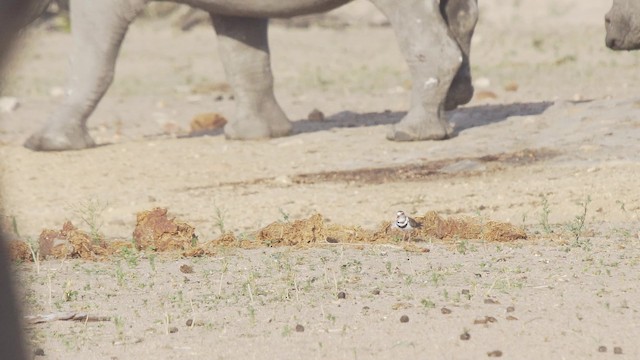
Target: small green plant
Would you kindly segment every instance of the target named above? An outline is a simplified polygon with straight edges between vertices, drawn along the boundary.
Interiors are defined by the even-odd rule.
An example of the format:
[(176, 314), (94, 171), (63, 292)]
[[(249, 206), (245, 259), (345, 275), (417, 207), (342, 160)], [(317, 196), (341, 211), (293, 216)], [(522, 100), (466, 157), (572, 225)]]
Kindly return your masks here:
[(437, 271), (433, 271), (431, 275), (431, 282), (436, 286), (438, 286), (444, 279), (444, 274), (441, 272)]
[(221, 234), (225, 234), (225, 210), (221, 209), (217, 206), (213, 206), (215, 207), (215, 214), (214, 223), (216, 227), (217, 227)]
[(550, 208), (546, 195), (542, 194), (539, 196), (541, 197), (542, 207), (542, 211), (540, 214), (540, 224), (543, 228), (544, 231), (548, 234), (552, 232), (551, 225), (550, 227), (549, 220), (549, 215), (551, 211)]
[(125, 282), (125, 274), (122, 268), (120, 261), (117, 261), (116, 263), (115, 274), (116, 279), (119, 286), (124, 286)]
[(585, 225), (588, 210), (588, 206), (591, 201), (591, 197), (587, 195), (587, 197), (584, 201), (579, 203), (581, 207), (581, 213), (575, 216), (574, 220), (567, 225), (568, 229), (572, 234), (574, 238), (573, 246), (575, 247), (590, 248), (590, 242), (587, 240), (581, 240), (580, 238)]
[(67, 281), (65, 285), (65, 289), (63, 293), (63, 298), (65, 302), (68, 302), (77, 300), (78, 296), (78, 291), (71, 288), (71, 280)]
[(125, 328), (124, 320), (120, 317), (114, 317), (113, 319), (116, 330), (117, 336), (119, 340), (124, 340), (125, 336), (124, 335), (124, 326)]
[(156, 272), (156, 254), (154, 253), (150, 253), (148, 256), (149, 263), (152, 271), (155, 272)]
[(286, 212), (281, 208), (278, 209), (282, 217), (284, 223), (289, 222), (290, 216), (290, 214)]
[(468, 240), (461, 240), (456, 243), (456, 248), (459, 254), (465, 255), (468, 252), (469, 248), (469, 244)]
[(136, 249), (135, 248), (123, 247), (119, 251), (122, 258), (123, 258), (130, 268), (135, 268), (138, 264), (138, 253)]
[(429, 299), (422, 299), (421, 302), (422, 306), (427, 309), (431, 309), (436, 307), (436, 304), (432, 301)]
[(84, 202), (80, 202), (77, 206), (71, 206), (75, 214), (81, 219), (83, 223), (89, 227), (89, 234), (93, 242), (97, 243), (101, 242), (103, 237), (100, 231), (103, 225), (102, 215), (108, 205), (108, 204), (95, 199), (90, 199)]

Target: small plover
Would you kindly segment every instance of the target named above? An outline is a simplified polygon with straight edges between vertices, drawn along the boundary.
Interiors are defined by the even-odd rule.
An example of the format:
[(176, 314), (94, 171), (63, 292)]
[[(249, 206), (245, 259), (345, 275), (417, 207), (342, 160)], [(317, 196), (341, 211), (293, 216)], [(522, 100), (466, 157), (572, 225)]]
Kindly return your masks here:
[[(396, 219), (392, 226), (393, 228), (404, 231), (409, 232), (413, 230), (421, 227), (420, 223), (405, 214), (404, 211), (397, 211), (396, 215)], [(403, 240), (407, 240), (404, 237), (403, 235)]]

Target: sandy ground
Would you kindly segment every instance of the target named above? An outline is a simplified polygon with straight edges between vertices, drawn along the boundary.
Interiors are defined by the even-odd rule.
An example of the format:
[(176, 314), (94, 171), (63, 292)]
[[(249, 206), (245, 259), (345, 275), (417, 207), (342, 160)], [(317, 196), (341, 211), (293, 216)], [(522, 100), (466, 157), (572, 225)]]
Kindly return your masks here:
[[(17, 97), (20, 107), (0, 117), (0, 153), (3, 209), (9, 223), (15, 222), (21, 239), (36, 239), (43, 228), (59, 228), (66, 219), (89, 231), (81, 218), (94, 213), (94, 226), (109, 239), (131, 239), (136, 212), (162, 205), (174, 216), (195, 226), (200, 240), (216, 239), (223, 228), (241, 236), (277, 220), (304, 218), (319, 211), (331, 222), (374, 228), (401, 209), (412, 215), (434, 210), (443, 215), (468, 215), (523, 225), (534, 239), (509, 245), (477, 242), (428, 243), (429, 254), (407, 253), (393, 246), (333, 246), (321, 249), (271, 249), (220, 252), (219, 256), (188, 260), (147, 253), (123, 254), (106, 263), (67, 260), (18, 265), (28, 315), (73, 310), (114, 318), (108, 322), (54, 322), (29, 326), (30, 343), (49, 359), (88, 358), (409, 358), (473, 359), (500, 355), (509, 359), (638, 357), (638, 291), (640, 190), (640, 98), (640, 53), (615, 53), (605, 48), (603, 18), (609, 2), (511, 0), (481, 3), (481, 15), (472, 49), (472, 69), (477, 92), (471, 104), (448, 114), (458, 136), (442, 142), (393, 143), (384, 139), (389, 124), (399, 121), (408, 107), (409, 76), (390, 27), (357, 25), (345, 29), (272, 27), (271, 40), (277, 97), (296, 125), (294, 136), (258, 142), (226, 141), (223, 136), (184, 137), (195, 114), (212, 111), (233, 117), (233, 99), (218, 86), (225, 82), (213, 31), (204, 26), (184, 33), (159, 20), (141, 20), (133, 25), (121, 51), (115, 82), (88, 124), (100, 147), (79, 152), (35, 153), (20, 147), (25, 138), (41, 125), (60, 100), (71, 41), (69, 33), (31, 30), (7, 77), (5, 95)], [(372, 168), (417, 167), (440, 161), (449, 165), (431, 174), (387, 179), (345, 178), (343, 174)], [(486, 163), (486, 156), (527, 152), (541, 155), (523, 162)], [(328, 117), (323, 123), (305, 120), (315, 107)], [(313, 175), (325, 171), (338, 171), (335, 181)], [(585, 224), (577, 231), (577, 220), (586, 210)], [(193, 265), (194, 273), (181, 273), (182, 264)], [(348, 8), (337, 14), (344, 16), (361, 12)], [(296, 180), (306, 174), (315, 180), (302, 183)]]

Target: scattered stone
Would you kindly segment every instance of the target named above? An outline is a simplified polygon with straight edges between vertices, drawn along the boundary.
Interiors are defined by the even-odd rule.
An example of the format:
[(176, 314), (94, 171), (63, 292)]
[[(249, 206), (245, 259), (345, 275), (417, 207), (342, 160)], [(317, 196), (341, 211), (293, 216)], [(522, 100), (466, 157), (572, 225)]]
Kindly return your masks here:
[(196, 115), (192, 120), (190, 124), (191, 134), (199, 134), (212, 132), (225, 126), (227, 122), (226, 118), (219, 114), (214, 112), (204, 113)]
[(515, 311), (515, 307), (511, 306), (510, 306), (506, 308), (506, 312), (508, 313), (513, 312)]
[(598, 348), (598, 352), (603, 352), (601, 353), (607, 352), (607, 347), (605, 346), (599, 346)]
[(299, 324), (297, 324), (295, 328), (295, 331), (298, 332), (304, 332), (305, 329), (303, 325)]
[(501, 357), (503, 355), (502, 351), (498, 350), (493, 350), (495, 351), (488, 352), (487, 355), (489, 357)]
[(403, 323), (405, 323), (409, 322), (409, 317), (406, 315), (402, 315), (400, 318), (400, 322)]
[(486, 170), (486, 165), (479, 161), (475, 160), (468, 159), (464, 159), (451, 164), (445, 166), (438, 171), (445, 174), (454, 174), (468, 172), (481, 172)]
[(497, 94), (494, 93), (494, 92), (486, 90), (480, 90), (475, 93), (474, 99), (477, 100), (496, 99), (498, 98)]
[(19, 105), (19, 102), (17, 98), (13, 97), (0, 97), (0, 112), (7, 113), (11, 112), (17, 109)]
[(44, 350), (43, 349), (38, 347), (34, 351), (34, 355), (37, 356), (44, 356), (45, 354)]
[(52, 87), (49, 92), (49, 95), (54, 98), (58, 98), (64, 96), (66, 91), (65, 88), (57, 86), (53, 87)]
[(441, 309), (441, 313), (447, 315), (447, 314), (451, 314), (452, 312), (451, 310), (445, 307), (444, 307), (442, 308)]
[(518, 320), (518, 318), (510, 315), (506, 317), (506, 321), (507, 320), (511, 321)]
[(175, 327), (170, 327), (169, 329), (169, 333), (174, 333), (178, 332), (178, 328), (174, 326)]
[(517, 83), (513, 82), (508, 82), (504, 87), (505, 91), (512, 92), (514, 92), (518, 90), (519, 86)]
[(324, 121), (325, 119), (323, 112), (317, 109), (313, 109), (308, 115), (308, 120), (313, 121)]
[(486, 298), (488, 299), (484, 299), (484, 303), (487, 304), (501, 304), (498, 301), (490, 298)]
[(466, 331), (462, 333), (459, 338), (460, 338), (460, 340), (466, 341), (470, 339), (470, 334)]
[(198, 320), (194, 321), (193, 319), (189, 319), (186, 321), (186, 325), (189, 327), (196, 326), (204, 326), (204, 321), (200, 320)]
[(370, 292), (374, 295), (379, 295), (380, 293), (380, 289), (375, 289)]
[(462, 295), (469, 295), (470, 293), (468, 289), (463, 289), (461, 292)]
[(614, 347), (614, 351), (613, 349), (614, 354), (623, 354), (622, 348), (618, 346)]
[(190, 274), (194, 272), (192, 266), (185, 264), (184, 264), (180, 266), (180, 271), (183, 273)]
[(477, 78), (473, 83), (474, 86), (478, 88), (483, 88), (488, 87), (491, 85), (491, 81), (489, 78), (483, 77), (479, 77), (481, 78)]
[(338, 299), (346, 299), (346, 293), (342, 291), (340, 291), (337, 295)]
[(474, 321), (474, 325), (481, 324), (493, 323), (497, 322), (497, 319), (495, 317), (489, 316), (484, 316), (483, 318), (475, 319)]

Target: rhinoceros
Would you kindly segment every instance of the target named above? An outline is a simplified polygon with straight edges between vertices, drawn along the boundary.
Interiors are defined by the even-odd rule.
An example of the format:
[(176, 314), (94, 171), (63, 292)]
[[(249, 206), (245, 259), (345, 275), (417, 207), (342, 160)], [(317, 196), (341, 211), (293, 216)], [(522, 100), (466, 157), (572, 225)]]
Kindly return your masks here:
[(613, 0), (612, 7), (605, 16), (606, 39), (605, 40), (606, 46), (614, 50), (633, 50), (640, 49), (640, 1), (636, 0)]
[[(469, 64), (470, 43), (478, 17), (477, 0), (369, 0), (389, 19), (412, 75), (411, 107), (405, 117), (390, 130), (386, 138), (401, 141), (446, 139), (450, 131), (443, 111), (468, 102), (473, 94)], [(225, 126), (225, 136), (230, 139), (261, 139), (288, 135), (292, 129), (292, 124), (275, 99), (267, 35), (268, 19), (324, 12), (345, 4), (351, 0), (175, 0), (209, 12), (218, 40), (218, 44), (227, 79), (233, 90), (236, 104), (236, 114)], [(43, 128), (32, 135), (25, 143), (26, 147), (36, 150), (65, 150), (80, 149), (95, 146), (87, 130), (86, 121), (112, 82), (117, 54), (129, 25), (151, 0), (70, 0), (70, 14), (74, 47), (71, 56), (71, 67), (67, 95), (62, 104), (47, 120)]]

